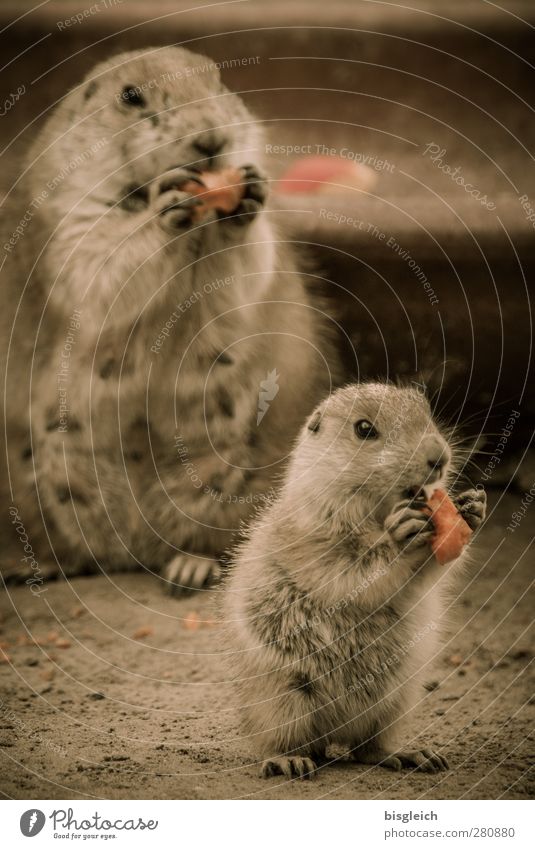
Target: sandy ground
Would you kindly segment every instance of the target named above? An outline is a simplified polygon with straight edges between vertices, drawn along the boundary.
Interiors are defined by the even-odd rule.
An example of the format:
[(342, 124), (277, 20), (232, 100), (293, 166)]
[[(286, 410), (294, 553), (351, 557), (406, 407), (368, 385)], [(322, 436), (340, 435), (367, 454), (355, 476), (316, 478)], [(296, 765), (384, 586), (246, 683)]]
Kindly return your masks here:
[(223, 633), (213, 619), (215, 590), (177, 601), (164, 595), (159, 580), (148, 574), (105, 575), (51, 583), (40, 597), (33, 597), (26, 586), (11, 588), (1, 601), (4, 614), (0, 640), (8, 659), (0, 666), (2, 682), (0, 711), (1, 793), (6, 798), (387, 798), (525, 798), (533, 794), (534, 740), (530, 738), (535, 702), (529, 682), (531, 605), (527, 593), (533, 573), (532, 530), (529, 514), (513, 535), (502, 532), (518, 502), (518, 496), (494, 496), (495, 508), (477, 543), (475, 562), (462, 582), (452, 615), (451, 633), (422, 701), (412, 734), (446, 754), (453, 768), (444, 774), (395, 773), (338, 760), (320, 769), (315, 781), (262, 780), (238, 728), (232, 697), (222, 662)]

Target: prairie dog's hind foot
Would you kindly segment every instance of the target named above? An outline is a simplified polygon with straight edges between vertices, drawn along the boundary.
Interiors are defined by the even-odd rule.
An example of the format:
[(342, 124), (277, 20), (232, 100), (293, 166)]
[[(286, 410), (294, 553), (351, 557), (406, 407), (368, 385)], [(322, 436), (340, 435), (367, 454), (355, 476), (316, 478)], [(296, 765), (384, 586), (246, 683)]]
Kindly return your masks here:
[(219, 580), (221, 571), (219, 563), (213, 558), (183, 553), (179, 553), (166, 564), (163, 571), (163, 577), (166, 583), (166, 592), (170, 595), (177, 596), (182, 595), (194, 590), (208, 589)]
[(404, 768), (425, 772), (435, 773), (449, 769), (449, 764), (445, 757), (427, 748), (421, 749), (396, 751), (391, 753), (378, 748), (363, 751), (358, 749), (352, 752), (352, 758), (355, 762), (379, 766), (397, 771), (401, 771)]
[(277, 775), (283, 775), (290, 780), (297, 778), (304, 780), (311, 779), (314, 777), (316, 770), (316, 764), (312, 759), (307, 757), (293, 756), (290, 757), (283, 756), (267, 759), (262, 763), (261, 778), (268, 778)]
[[(15, 551), (3, 552), (0, 558), (0, 583), (11, 584), (26, 584), (30, 587), (35, 586), (33, 593), (37, 594), (37, 589), (48, 581), (57, 579), (62, 575), (56, 563), (51, 560), (43, 563), (41, 559), (38, 561), (34, 559), (35, 567), (31, 566), (32, 556), (27, 554), (27, 562), (21, 563), (20, 553)], [(82, 568), (69, 574), (83, 574)]]

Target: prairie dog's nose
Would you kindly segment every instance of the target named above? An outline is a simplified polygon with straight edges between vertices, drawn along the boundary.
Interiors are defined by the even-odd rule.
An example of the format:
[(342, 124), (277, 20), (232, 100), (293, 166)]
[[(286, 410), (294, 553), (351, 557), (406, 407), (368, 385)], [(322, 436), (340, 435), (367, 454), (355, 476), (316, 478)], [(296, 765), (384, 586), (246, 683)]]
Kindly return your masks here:
[(198, 135), (193, 142), (193, 146), (196, 151), (207, 158), (210, 159), (216, 156), (221, 152), (228, 140), (222, 134), (216, 131), (210, 130)]
[(425, 438), (424, 443), (424, 447), (426, 454), (427, 466), (431, 471), (435, 471), (440, 475), (444, 466), (451, 460), (451, 453), (447, 444), (439, 438), (435, 436), (430, 436)]

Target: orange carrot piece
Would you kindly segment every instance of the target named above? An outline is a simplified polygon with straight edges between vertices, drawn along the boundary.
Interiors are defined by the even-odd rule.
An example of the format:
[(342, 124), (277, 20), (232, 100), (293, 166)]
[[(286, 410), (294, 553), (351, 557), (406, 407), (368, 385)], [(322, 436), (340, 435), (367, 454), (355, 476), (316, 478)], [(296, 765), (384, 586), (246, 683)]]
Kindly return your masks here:
[(427, 503), (435, 529), (435, 533), (431, 544), (433, 552), (439, 564), (444, 565), (459, 557), (472, 535), (472, 531), (444, 490), (436, 489)]
[(201, 203), (195, 210), (195, 216), (197, 220), (201, 219), (207, 211), (213, 209), (229, 215), (236, 210), (244, 194), (243, 174), (239, 169), (230, 168), (215, 172), (202, 172), (198, 175), (202, 185), (193, 180), (187, 182), (179, 186), (182, 190), (194, 195), (198, 195)]

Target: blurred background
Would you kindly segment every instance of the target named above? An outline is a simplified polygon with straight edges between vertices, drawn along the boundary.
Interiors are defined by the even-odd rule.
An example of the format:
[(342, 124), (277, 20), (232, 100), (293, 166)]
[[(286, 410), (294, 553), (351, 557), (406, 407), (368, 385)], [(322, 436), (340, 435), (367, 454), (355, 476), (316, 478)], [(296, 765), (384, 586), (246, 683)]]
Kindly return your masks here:
[[(316, 260), (308, 285), (328, 298), (329, 310), (338, 319), (349, 378), (405, 376), (424, 380), (436, 395), (437, 408), (452, 423), (465, 422), (465, 432), (477, 435), (499, 433), (513, 408), (522, 411), (508, 449), (511, 457), (527, 447), (532, 437), (535, 397), (527, 388), (532, 377), (531, 304), (534, 256), (535, 173), (533, 167), (534, 36), (535, 8), (531, 2), (509, 2), (503, 7), (482, 1), (397, 3), (374, 0), (291, 2), (248, 0), (214, 3), (101, 0), (95, 2), (3, 3), (0, 9), (3, 90), (6, 96), (25, 89), (0, 122), (2, 141), (1, 189), (9, 190), (19, 157), (53, 104), (99, 60), (126, 49), (177, 43), (221, 63), (224, 82), (243, 97), (262, 122), (267, 135), (266, 166), (272, 178), (283, 176), (294, 160), (308, 154), (358, 164), (360, 174), (328, 178), (332, 185), (306, 193), (284, 193), (282, 184), (273, 184), (272, 203), (283, 230)], [(501, 483), (527, 470), (504, 462), (494, 480)], [(490, 447), (481, 436), (477, 447)]]

